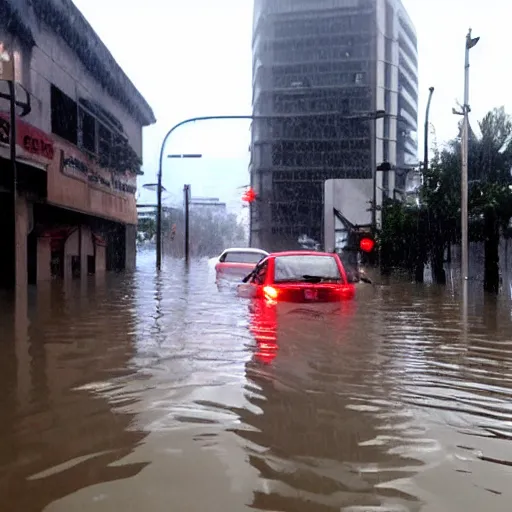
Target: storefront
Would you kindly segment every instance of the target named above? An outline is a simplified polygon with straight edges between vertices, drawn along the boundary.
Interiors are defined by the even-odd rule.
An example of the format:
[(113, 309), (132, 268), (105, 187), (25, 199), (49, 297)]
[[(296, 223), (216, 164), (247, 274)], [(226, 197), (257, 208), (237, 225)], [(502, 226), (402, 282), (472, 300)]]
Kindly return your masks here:
[[(131, 172), (120, 172), (102, 168), (94, 157), (86, 154), (74, 145), (55, 136), (51, 136), (21, 120), (17, 119), (17, 160), (16, 171), (18, 195), (14, 205), (14, 172), (9, 156), (10, 123), (6, 112), (0, 112), (0, 231), (4, 240), (3, 249), (0, 254), (0, 287), (12, 287), (15, 281), (33, 284), (55, 278), (67, 279), (112, 270), (120, 270), (135, 264), (135, 238), (137, 219), (135, 194), (136, 188), (136, 174)], [(126, 232), (133, 233), (133, 242)]]

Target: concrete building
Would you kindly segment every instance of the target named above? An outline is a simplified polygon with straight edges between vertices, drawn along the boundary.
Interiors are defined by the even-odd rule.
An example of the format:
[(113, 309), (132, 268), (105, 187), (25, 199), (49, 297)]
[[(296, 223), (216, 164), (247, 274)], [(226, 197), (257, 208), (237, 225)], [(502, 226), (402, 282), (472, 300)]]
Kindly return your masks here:
[(16, 95), (21, 103), (30, 101), (30, 114), (17, 118), (17, 192), (13, 193), (13, 173), (9, 155), (9, 107), (7, 82), (0, 82), (0, 143), (0, 230), (5, 241), (0, 254), (0, 285), (8, 288), (14, 284), (34, 283), (60, 276), (65, 278), (108, 270), (132, 269), (135, 265), (137, 211), (135, 196), (137, 175), (140, 171), (142, 152), (142, 128), (155, 122), (153, 112), (71, 0), (0, 0), (0, 41), (13, 56), (16, 82)]
[[(251, 162), (251, 182), (259, 198), (251, 209), (252, 245), (274, 250), (297, 247), (299, 238), (305, 236), (323, 243), (324, 181), (333, 179), (366, 180), (371, 184), (377, 164), (387, 161), (400, 171), (376, 174), (377, 204), (382, 202), (383, 193), (391, 195), (405, 187), (404, 169), (417, 163), (418, 56), (416, 36), (412, 23), (399, 0), (255, 0), (253, 35), (253, 114), (257, 116), (289, 116), (281, 119), (255, 120), (252, 126)], [(377, 110), (384, 110), (387, 115), (383, 119), (372, 120)]]

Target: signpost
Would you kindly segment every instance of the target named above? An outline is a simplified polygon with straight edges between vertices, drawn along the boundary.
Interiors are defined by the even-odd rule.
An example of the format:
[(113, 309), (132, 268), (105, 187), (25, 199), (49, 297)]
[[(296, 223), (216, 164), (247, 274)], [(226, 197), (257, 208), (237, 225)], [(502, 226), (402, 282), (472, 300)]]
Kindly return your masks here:
[(0, 41), (0, 80), (7, 81), (9, 89), (10, 111), (10, 129), (9, 140), (11, 165), (13, 176), (13, 219), (14, 227), (13, 231), (14, 237), (14, 281), (16, 287), (18, 283), (17, 260), (16, 250), (17, 242), (16, 226), (17, 216), (17, 178), (16, 155), (16, 110), (15, 85), (14, 60), (11, 54), (6, 49), (4, 43)]

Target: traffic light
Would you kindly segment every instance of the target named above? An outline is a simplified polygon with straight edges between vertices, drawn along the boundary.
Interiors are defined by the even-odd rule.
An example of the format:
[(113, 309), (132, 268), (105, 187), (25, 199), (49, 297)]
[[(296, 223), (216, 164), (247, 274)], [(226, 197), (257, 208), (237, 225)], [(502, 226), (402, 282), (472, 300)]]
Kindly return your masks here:
[(365, 235), (360, 238), (359, 245), (359, 249), (364, 252), (366, 253), (370, 253), (374, 250), (375, 246), (375, 242), (373, 238), (366, 235)]
[(244, 193), (242, 197), (242, 201), (249, 203), (251, 203), (256, 199), (257, 195), (252, 187), (249, 187)]
[(374, 264), (377, 256), (377, 250), (376, 252), (377, 243), (372, 233), (367, 231), (363, 232), (358, 232), (356, 236), (356, 243), (355, 247), (357, 251), (360, 256), (360, 264)]

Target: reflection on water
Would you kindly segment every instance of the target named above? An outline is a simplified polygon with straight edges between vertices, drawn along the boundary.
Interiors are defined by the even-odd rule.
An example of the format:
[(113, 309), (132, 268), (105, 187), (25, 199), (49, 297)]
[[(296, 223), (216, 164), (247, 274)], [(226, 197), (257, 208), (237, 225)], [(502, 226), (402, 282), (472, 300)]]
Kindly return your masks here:
[(135, 321), (133, 284), (121, 283), (107, 290), (105, 281), (92, 284), (85, 294), (81, 288), (68, 287), (64, 289), (41, 287), (35, 297), (18, 298), (14, 322), (8, 320), (4, 307), (1, 324), (5, 327), (0, 344), (0, 377), (3, 392), (0, 396), (1, 421), (0, 428), (0, 496), (3, 510), (41, 511), (51, 503), (86, 486), (135, 476), (146, 464), (127, 464), (111, 465), (127, 456), (144, 437), (145, 433), (129, 430), (134, 414), (120, 414), (117, 408), (119, 404), (130, 405), (138, 397), (127, 397), (115, 406), (92, 393), (93, 383), (127, 373), (134, 350)]
[(8, 299), (0, 297), (0, 411), (0, 510), (15, 511), (221, 510), (394, 512), (399, 511), (507, 511), (512, 473), (512, 329), (509, 302), (493, 299), (473, 301), (468, 312), (468, 329), (461, 329), (461, 307), (449, 290), (400, 284), (380, 287), (360, 285), (357, 301), (336, 306), (254, 308), (228, 290), (219, 292), (207, 262), (192, 262), (188, 272), (183, 263), (169, 260), (161, 275), (155, 277), (151, 255), (144, 255), (134, 276), (109, 276), (104, 280), (41, 287), (18, 300), (16, 312)]

